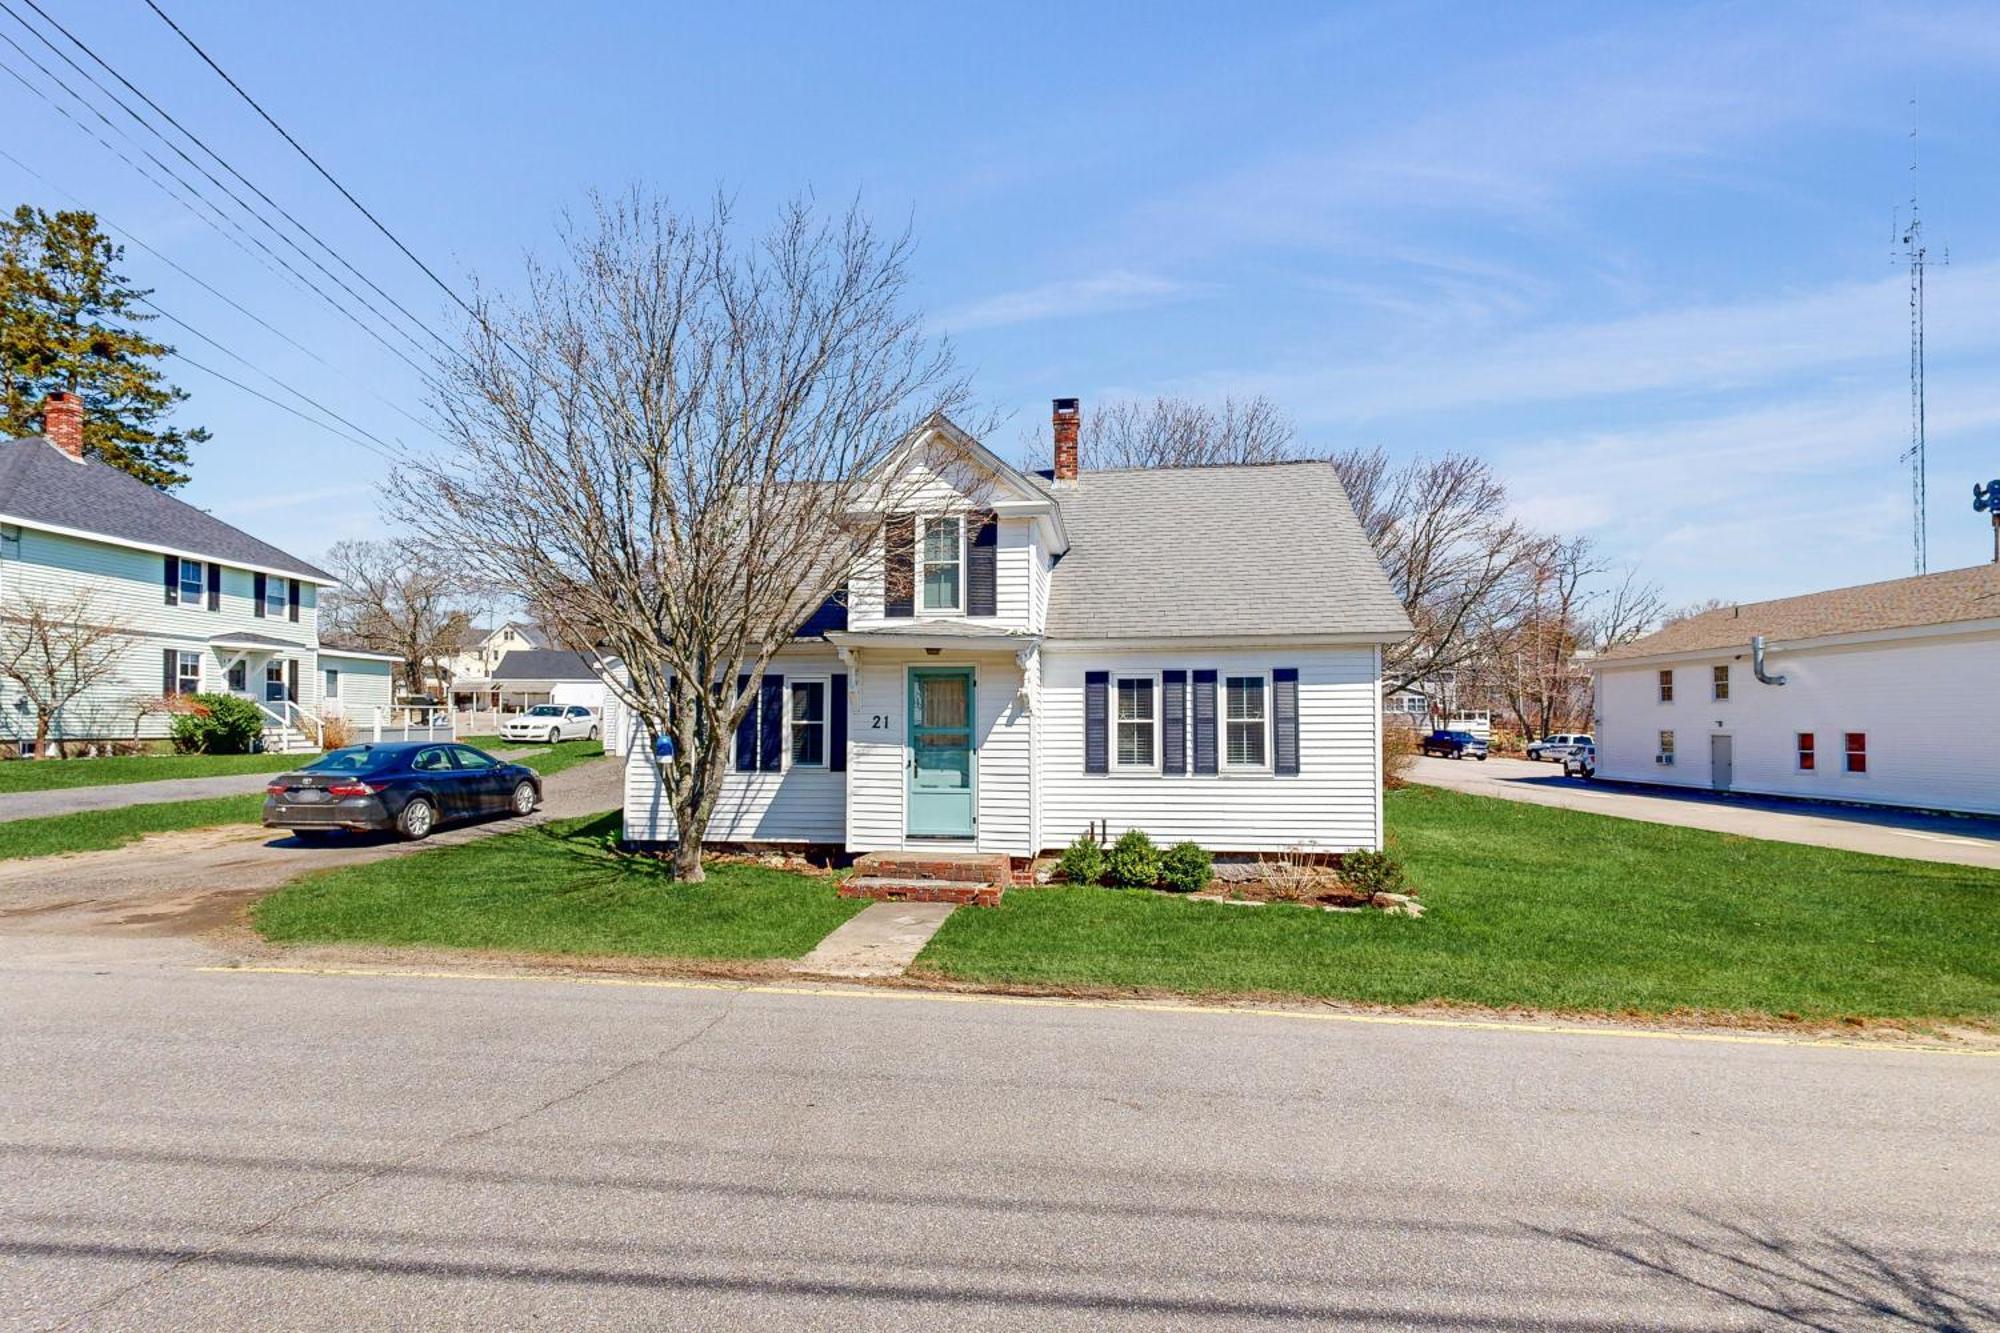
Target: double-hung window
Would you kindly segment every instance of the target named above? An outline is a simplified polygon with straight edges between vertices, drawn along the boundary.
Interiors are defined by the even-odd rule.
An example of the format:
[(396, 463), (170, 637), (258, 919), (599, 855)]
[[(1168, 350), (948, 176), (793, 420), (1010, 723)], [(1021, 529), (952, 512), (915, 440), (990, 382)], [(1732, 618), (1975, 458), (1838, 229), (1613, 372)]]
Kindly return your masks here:
[(957, 516), (937, 516), (926, 519), (923, 526), (921, 586), (923, 611), (957, 611), (962, 609), (963, 537), (963, 521)]
[(1851, 774), (1865, 774), (1868, 770), (1866, 733), (1850, 732), (1844, 734), (1844, 749), (1845, 771)]
[(1727, 664), (1712, 667), (1712, 696), (1715, 701), (1727, 701), (1730, 697), (1730, 669)]
[(1149, 676), (1122, 676), (1115, 680), (1115, 766), (1120, 769), (1150, 770), (1158, 767), (1158, 746), (1157, 741), (1159, 692), (1156, 678)]
[(265, 610), (268, 618), (283, 618), (288, 612), (288, 603), (289, 579), (272, 576), (265, 579)]
[(823, 680), (789, 680), (789, 763), (791, 768), (821, 768), (827, 765), (827, 683)]
[(176, 661), (176, 677), (175, 688), (177, 694), (188, 695), (199, 693), (201, 689), (201, 658), (198, 652), (178, 651)]
[(178, 595), (179, 604), (199, 609), (205, 605), (206, 592), (205, 567), (202, 561), (183, 558), (179, 560), (178, 571), (179, 584)]
[(1796, 733), (1796, 745), (1797, 767), (1800, 772), (1811, 772), (1816, 770), (1816, 735), (1809, 733)]
[(1674, 699), (1674, 672), (1670, 669), (1663, 669), (1658, 672), (1658, 702), (1663, 703), (1672, 703)]
[(1675, 733), (1671, 730), (1663, 730), (1658, 733), (1658, 749), (1656, 755), (1656, 763), (1669, 766), (1673, 765), (1675, 758)]
[(1268, 766), (1268, 692), (1266, 678), (1262, 675), (1226, 677), (1224, 683), (1224, 718), (1225, 728), (1223, 766), (1229, 769), (1261, 769)]

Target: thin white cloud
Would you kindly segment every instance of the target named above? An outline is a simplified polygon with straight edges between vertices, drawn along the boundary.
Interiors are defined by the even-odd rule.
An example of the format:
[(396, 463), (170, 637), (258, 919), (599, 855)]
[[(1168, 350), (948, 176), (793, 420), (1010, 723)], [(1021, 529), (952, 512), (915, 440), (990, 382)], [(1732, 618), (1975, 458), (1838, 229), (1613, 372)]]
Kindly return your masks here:
[(1122, 270), (1112, 270), (1087, 277), (1058, 281), (987, 297), (940, 316), (937, 323), (950, 332), (1004, 326), (1053, 319), (1079, 317), (1160, 304), (1192, 295), (1199, 289), (1193, 285), (1154, 274)]
[(215, 505), (212, 512), (218, 515), (246, 516), (277, 510), (376, 493), (379, 488), (361, 485), (345, 485), (340, 486), (303, 490), (294, 490), (234, 500)]

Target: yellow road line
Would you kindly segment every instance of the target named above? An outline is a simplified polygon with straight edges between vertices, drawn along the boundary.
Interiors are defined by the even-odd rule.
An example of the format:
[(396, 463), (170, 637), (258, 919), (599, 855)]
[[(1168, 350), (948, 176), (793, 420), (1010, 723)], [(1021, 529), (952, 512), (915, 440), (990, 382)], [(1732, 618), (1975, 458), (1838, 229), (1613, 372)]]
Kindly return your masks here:
[(441, 970), (316, 967), (265, 965), (208, 965), (194, 970), (216, 973), (563, 984), (942, 1003), (1109, 1010), (1215, 1016), (1226, 1015), (1368, 1025), (1408, 1026), (1557, 1035), (1896, 1052), (2000, 1059), (2000, 1050), (1909, 1044), (1880, 1040), (1604, 1026), (1531, 1020), (1512, 1021), (1438, 1017), (1409, 1014), (1383, 1014), (1111, 999), (1084, 999), (902, 989), (624, 977), (569, 976)]

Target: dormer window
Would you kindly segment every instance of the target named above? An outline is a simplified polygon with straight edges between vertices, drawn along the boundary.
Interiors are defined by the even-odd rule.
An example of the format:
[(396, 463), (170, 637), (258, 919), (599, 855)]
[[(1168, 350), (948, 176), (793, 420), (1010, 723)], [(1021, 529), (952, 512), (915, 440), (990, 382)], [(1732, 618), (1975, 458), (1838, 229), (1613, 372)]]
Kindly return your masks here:
[(921, 547), (921, 565), (919, 583), (922, 590), (922, 609), (927, 612), (954, 612), (963, 609), (963, 522), (953, 515), (925, 519)]

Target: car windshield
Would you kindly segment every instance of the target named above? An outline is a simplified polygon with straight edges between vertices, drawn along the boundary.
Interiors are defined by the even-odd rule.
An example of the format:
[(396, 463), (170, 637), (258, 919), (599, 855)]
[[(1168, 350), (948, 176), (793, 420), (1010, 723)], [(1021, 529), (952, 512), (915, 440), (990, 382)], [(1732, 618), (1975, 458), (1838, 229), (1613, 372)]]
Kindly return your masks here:
[(387, 766), (393, 758), (390, 754), (365, 747), (356, 747), (331, 751), (307, 766), (303, 771), (316, 772), (357, 773), (370, 771)]
[(528, 716), (537, 717), (558, 717), (562, 715), (562, 708), (552, 705), (539, 705), (529, 710)]

